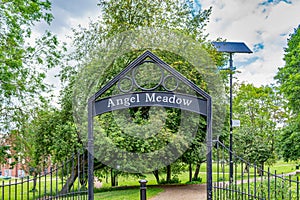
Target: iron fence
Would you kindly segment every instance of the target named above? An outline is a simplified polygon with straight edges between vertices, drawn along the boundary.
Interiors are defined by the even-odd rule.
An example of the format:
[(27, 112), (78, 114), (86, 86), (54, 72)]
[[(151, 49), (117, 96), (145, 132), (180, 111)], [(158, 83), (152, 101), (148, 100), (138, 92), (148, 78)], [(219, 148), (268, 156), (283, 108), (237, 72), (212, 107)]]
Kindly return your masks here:
[(276, 170), (272, 171), (268, 168), (266, 171), (260, 166), (250, 163), (233, 153), (233, 161), (234, 171), (233, 180), (230, 181), (229, 176), (229, 162), (228, 164), (229, 149), (225, 145), (218, 141), (215, 144), (213, 178), (213, 199), (220, 200), (272, 200), (300, 200), (299, 189), (299, 178), (295, 172), (284, 174), (278, 174)]
[(79, 199), (83, 200), (87, 199), (87, 156), (83, 153), (78, 153), (77, 155), (73, 155), (69, 160), (61, 163), (55, 166), (51, 166), (42, 172), (28, 176), (20, 178), (16, 178), (12, 177), (8, 180), (2, 180), (0, 184), (0, 200), (30, 200), (41, 199), (45, 200), (52, 199)]

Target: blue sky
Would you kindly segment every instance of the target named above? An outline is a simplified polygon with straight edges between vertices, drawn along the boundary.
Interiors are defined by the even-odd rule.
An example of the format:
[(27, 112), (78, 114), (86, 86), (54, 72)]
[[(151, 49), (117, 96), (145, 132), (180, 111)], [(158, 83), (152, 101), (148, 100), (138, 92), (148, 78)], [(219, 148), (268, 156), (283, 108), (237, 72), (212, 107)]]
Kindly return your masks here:
[[(257, 86), (275, 83), (273, 79), (278, 67), (284, 66), (283, 56), (288, 37), (300, 23), (300, 0), (195, 0), (194, 5), (197, 8), (208, 8), (212, 5), (212, 14), (206, 31), (209, 35), (210, 41), (220, 37), (228, 41), (245, 42), (254, 53), (252, 54), (238, 54), (234, 55), (234, 65), (240, 72), (237, 76), (239, 80), (254, 84)], [(95, 20), (99, 15), (99, 9), (97, 6), (98, 0), (52, 0), (53, 12), (55, 19), (50, 28), (57, 34), (61, 40), (66, 40), (65, 36), (71, 34), (71, 29), (78, 25), (87, 26), (89, 19)], [(44, 28), (42, 24), (39, 29)]]

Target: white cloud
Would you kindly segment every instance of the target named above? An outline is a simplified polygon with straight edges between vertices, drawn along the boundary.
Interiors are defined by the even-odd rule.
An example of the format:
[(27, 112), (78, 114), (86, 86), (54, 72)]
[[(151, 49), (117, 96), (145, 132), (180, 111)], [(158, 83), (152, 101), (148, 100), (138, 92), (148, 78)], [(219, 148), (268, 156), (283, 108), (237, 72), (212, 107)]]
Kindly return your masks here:
[(294, 29), (298, 26), (300, 17), (300, 1), (296, 1), (289, 4), (283, 1), (277, 1), (263, 5), (262, 1), (256, 0), (202, 0), (201, 3), (203, 8), (213, 7), (213, 9), (209, 25), (208, 23), (207, 31), (210, 35), (210, 39), (213, 40), (220, 37), (229, 41), (240, 41), (244, 42), (253, 50), (254, 45), (259, 43), (263, 44), (264, 48), (252, 54), (248, 55), (236, 54), (233, 62), (238, 63), (254, 57), (259, 57), (256, 61), (243, 66), (235, 66), (242, 72), (236, 76), (242, 81), (245, 81), (257, 85), (275, 83), (273, 79), (277, 71), (277, 68), (284, 65), (283, 59), (284, 49), (287, 44), (287, 39)]

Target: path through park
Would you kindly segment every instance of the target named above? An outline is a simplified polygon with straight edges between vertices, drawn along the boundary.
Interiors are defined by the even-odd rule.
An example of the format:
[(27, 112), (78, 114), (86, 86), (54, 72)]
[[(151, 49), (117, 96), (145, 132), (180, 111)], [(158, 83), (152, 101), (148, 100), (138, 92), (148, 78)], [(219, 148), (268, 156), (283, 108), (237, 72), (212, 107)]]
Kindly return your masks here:
[(156, 196), (149, 199), (150, 200), (205, 200), (206, 198), (206, 185), (204, 184), (199, 184), (195, 185), (188, 185), (168, 186), (162, 186), (163, 189), (165, 190)]

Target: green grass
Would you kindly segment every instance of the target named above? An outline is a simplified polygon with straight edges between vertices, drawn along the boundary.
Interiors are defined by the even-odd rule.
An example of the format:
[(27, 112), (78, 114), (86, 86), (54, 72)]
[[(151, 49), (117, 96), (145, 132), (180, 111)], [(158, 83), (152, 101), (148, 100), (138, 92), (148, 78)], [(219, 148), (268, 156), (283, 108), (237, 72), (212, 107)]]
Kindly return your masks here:
[[(268, 171), (268, 167), (270, 167), (270, 172), (273, 173), (276, 171), (277, 174), (293, 172), (295, 169), (296, 164), (292, 162), (288, 163), (282, 161), (278, 161), (278, 162), (271, 166), (265, 166), (265, 171)], [(128, 176), (124, 177), (120, 177), (118, 178), (119, 186), (138, 186), (139, 182), (138, 181), (142, 178), (138, 178), (133, 176)], [(213, 181), (217, 181), (218, 178), (223, 180), (223, 178), (225, 182), (229, 180), (229, 165), (227, 164), (224, 165), (224, 177), (223, 174), (219, 174), (219, 178), (215, 172), (217, 171), (217, 166), (215, 162), (213, 165)], [(203, 178), (202, 179), (202, 183), (206, 183), (206, 162), (201, 165), (199, 177)], [(177, 175), (181, 183), (186, 183), (189, 179), (189, 175), (188, 170)], [(147, 185), (155, 185), (157, 184), (155, 179), (152, 173), (146, 174), (145, 180), (146, 179), (148, 181)], [(235, 172), (234, 176), (236, 176), (239, 180), (241, 177), (242, 167), (240, 163), (233, 167)], [(107, 188), (111, 186), (110, 181), (110, 176), (107, 183), (104, 178), (103, 180), (102, 178), (103, 183), (103, 187)], [(254, 176), (254, 167), (250, 168), (250, 178)], [(246, 172), (243, 177), (244, 179), (248, 178), (248, 174)], [(222, 171), (221, 164), (219, 168), (220, 173)], [(165, 178), (165, 174), (162, 174), (161, 178)], [(256, 171), (256, 176), (258, 176), (257, 172)], [(245, 165), (243, 165), (244, 169)]]
[[(139, 180), (144, 179), (148, 180), (147, 185), (155, 185), (157, 184), (155, 179), (153, 175), (150, 173), (145, 175), (147, 176), (143, 178), (139, 178), (135, 176), (119, 176), (118, 179), (118, 186), (139, 186)], [(102, 178), (103, 186), (105, 188), (107, 188), (111, 186), (110, 177), (109, 175), (107, 182), (106, 182), (105, 178)]]
[[(133, 189), (121, 190), (110, 191), (98, 193), (95, 194), (94, 197), (95, 200), (140, 200), (140, 191), (137, 187), (137, 189)], [(147, 198), (150, 198), (154, 196), (163, 191), (163, 189), (159, 188), (148, 187), (147, 190)]]
[[(23, 185), (22, 183), (22, 179), (1, 180), (0, 185), (0, 196), (2, 199), (2, 193), (4, 193), (4, 200), (9, 199), (21, 199), (21, 197), (24, 199), (37, 199), (35, 198), (46, 196), (52, 194), (50, 195), (55, 195), (56, 191), (56, 181), (53, 177), (52, 182), (50, 178), (44, 179), (46, 178), (42, 177), (37, 179), (36, 191), (32, 191), (33, 186), (33, 182), (32, 179), (23, 179)], [(57, 185), (58, 186), (57, 191), (61, 189), (63, 184), (62, 184), (61, 180), (58, 180)], [(74, 185), (74, 189), (76, 192), (78, 183), (77, 184), (77, 180)], [(51, 189), (52, 188), (52, 191), (50, 191)], [(51, 186), (52, 183), (52, 187)]]
[[(296, 169), (296, 164), (297, 166), (296, 162), (289, 162), (289, 163), (281, 161), (279, 161), (275, 164), (268, 167), (270, 167), (270, 172), (274, 174), (276, 169), (276, 174), (280, 174), (284, 173), (283, 174), (295, 171)], [(267, 169), (266, 170), (267, 172)]]

